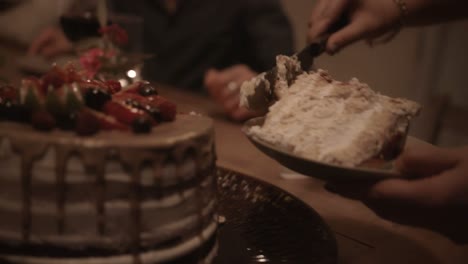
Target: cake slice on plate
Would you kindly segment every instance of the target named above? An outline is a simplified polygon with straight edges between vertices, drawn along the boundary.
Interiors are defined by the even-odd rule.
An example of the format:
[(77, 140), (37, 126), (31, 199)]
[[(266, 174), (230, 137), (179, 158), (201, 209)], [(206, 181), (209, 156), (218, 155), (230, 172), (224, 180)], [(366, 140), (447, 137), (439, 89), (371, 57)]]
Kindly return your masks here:
[[(293, 82), (284, 81), (283, 77), (288, 74), (278, 74), (275, 82), (277, 86), (269, 86), (278, 100), (270, 106), (263, 125), (251, 127), (248, 133), (300, 156), (327, 163), (345, 166), (356, 166), (372, 158), (394, 156), (394, 152), (405, 137), (411, 118), (418, 114), (421, 105), (407, 99), (393, 98), (375, 92), (366, 84), (354, 78), (347, 82), (334, 81), (329, 74), (322, 70), (310, 73), (304, 72), (296, 76)], [(252, 89), (252, 85), (243, 85), (244, 93), (243, 104), (248, 106), (249, 101), (246, 97), (246, 89)], [(287, 61), (279, 57), (277, 67), (280, 68), (282, 62)]]

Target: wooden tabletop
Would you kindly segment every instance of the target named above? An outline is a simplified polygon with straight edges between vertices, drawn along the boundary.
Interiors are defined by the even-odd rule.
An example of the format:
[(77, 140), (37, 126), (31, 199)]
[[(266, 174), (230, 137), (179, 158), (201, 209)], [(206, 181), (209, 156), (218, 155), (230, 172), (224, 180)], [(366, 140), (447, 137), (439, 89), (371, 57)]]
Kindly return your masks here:
[[(444, 263), (457, 264), (468, 263), (468, 246), (457, 245), (443, 236), (428, 230), (396, 224), (380, 218), (359, 201), (351, 200), (330, 192), (324, 189), (324, 182), (311, 177), (298, 179), (284, 179), (279, 175), (286, 170), (273, 160), (269, 158), (255, 148), (240, 131), (241, 125), (227, 120), (209, 98), (173, 89), (164, 88), (161, 93), (177, 102), (181, 111), (187, 112), (194, 111), (211, 116), (215, 120), (216, 140), (218, 159), (218, 165), (264, 180), (285, 190), (302, 200), (319, 213), (335, 234), (337, 240), (339, 253), (339, 263), (343, 264), (352, 263), (414, 263), (435, 264)], [(16, 83), (22, 75), (15, 65), (14, 57), (20, 53), (12, 51), (11, 47), (0, 47), (0, 52), (6, 53), (7, 66), (0, 70), (0, 74)]]

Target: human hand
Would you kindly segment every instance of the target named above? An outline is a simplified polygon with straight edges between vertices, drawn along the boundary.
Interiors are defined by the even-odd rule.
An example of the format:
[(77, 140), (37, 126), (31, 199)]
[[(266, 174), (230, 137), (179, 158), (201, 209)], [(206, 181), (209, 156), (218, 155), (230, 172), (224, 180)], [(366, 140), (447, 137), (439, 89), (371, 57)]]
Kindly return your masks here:
[(56, 27), (51, 27), (44, 30), (31, 44), (28, 50), (28, 55), (42, 55), (49, 58), (54, 56), (72, 51), (73, 47), (71, 42), (67, 38), (61, 29)]
[(411, 205), (422, 207), (437, 208), (453, 206), (464, 206), (468, 208), (468, 146), (460, 148), (447, 149), (443, 148), (439, 148), (429, 144), (421, 144), (417, 146), (411, 145), (406, 148), (401, 155), (395, 162), (395, 165), (400, 172), (408, 178), (404, 179), (392, 179), (379, 182), (374, 185), (370, 190), (370, 198), (374, 199), (405, 203)]
[[(308, 39), (311, 41), (321, 36), (334, 24), (345, 17), (348, 22), (346, 26), (332, 34), (328, 40), (326, 49), (329, 53), (334, 54), (344, 47), (361, 39), (367, 39), (371, 45), (374, 39), (381, 37), (383, 42), (390, 40), (395, 34), (390, 34), (397, 31), (400, 22), (401, 14), (398, 6), (391, 0), (378, 1), (372, 0), (318, 0), (312, 12), (309, 22)], [(390, 35), (384, 36), (389, 31)]]
[(370, 208), (381, 217), (404, 224), (424, 227), (442, 233), (457, 242), (464, 243), (468, 242), (468, 228), (465, 224), (468, 220), (468, 147), (449, 149), (439, 148), (429, 144), (420, 142), (415, 142), (407, 147), (394, 164), (404, 177), (400, 179), (391, 179), (359, 184), (350, 184), (334, 183), (330, 189), (346, 197), (361, 200)]
[(257, 115), (255, 112), (250, 111), (247, 109), (239, 106), (240, 98), (240, 87), (242, 82), (251, 79), (258, 74), (245, 65), (236, 65), (229, 68), (222, 70), (211, 69), (205, 73), (204, 84), (212, 98), (222, 107), (227, 115), (232, 119), (236, 121), (242, 121)]

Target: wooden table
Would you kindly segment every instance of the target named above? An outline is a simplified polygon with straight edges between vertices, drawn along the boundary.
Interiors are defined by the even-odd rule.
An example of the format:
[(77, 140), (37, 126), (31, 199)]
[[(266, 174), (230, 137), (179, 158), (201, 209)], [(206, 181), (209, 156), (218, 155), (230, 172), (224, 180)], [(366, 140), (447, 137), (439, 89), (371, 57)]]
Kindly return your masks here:
[[(208, 115), (214, 118), (215, 122), (218, 165), (261, 179), (277, 186), (289, 192), (305, 202), (317, 211), (331, 228), (336, 235), (339, 253), (339, 263), (345, 264), (350, 263), (416, 263), (433, 264), (446, 263), (455, 264), (468, 263), (468, 246), (459, 246), (441, 235), (427, 230), (400, 225), (381, 219), (359, 201), (350, 200), (325, 190), (323, 181), (311, 178), (287, 180), (280, 177), (280, 172), (284, 170), (280, 165), (257, 150), (240, 131), (240, 124), (228, 121), (214, 104), (207, 98), (173, 89), (162, 89), (162, 94), (177, 102), (180, 110), (187, 112), (193, 111)], [(0, 70), (1, 74), (8, 77), (14, 82), (18, 82), (21, 73), (15, 67), (14, 58), (18, 51), (14, 52), (9, 47), (7, 54), (4, 47), (0, 47), (0, 51), (7, 55), (7, 67)]]

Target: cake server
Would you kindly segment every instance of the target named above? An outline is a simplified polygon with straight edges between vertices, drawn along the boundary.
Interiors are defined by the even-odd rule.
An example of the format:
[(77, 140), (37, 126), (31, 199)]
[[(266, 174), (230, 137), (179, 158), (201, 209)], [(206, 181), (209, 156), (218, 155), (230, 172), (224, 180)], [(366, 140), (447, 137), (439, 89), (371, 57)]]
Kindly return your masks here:
[[(272, 103), (277, 100), (273, 87), (274, 87), (277, 79), (278, 71), (276, 66), (270, 70), (259, 75), (250, 81), (250, 88), (241, 88), (241, 105), (253, 110), (261, 112), (265, 112)], [(342, 28), (348, 23), (347, 19), (343, 16), (338, 22), (331, 26), (327, 32), (307, 45), (307, 46), (297, 53), (291, 56), (296, 57), (300, 64), (302, 71), (298, 71), (288, 72), (287, 77), (288, 84), (292, 84), (297, 76), (304, 71), (309, 72), (314, 64), (314, 59), (324, 53), (327, 42), (331, 34)]]

